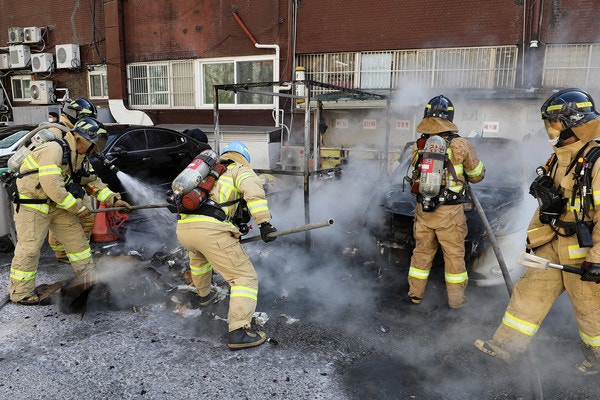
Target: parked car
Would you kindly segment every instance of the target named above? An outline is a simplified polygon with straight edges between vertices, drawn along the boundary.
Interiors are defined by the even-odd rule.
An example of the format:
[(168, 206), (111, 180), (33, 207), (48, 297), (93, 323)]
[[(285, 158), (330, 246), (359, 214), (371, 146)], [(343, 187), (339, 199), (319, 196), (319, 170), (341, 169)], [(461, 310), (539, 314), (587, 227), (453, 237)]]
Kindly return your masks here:
[(12, 126), (8, 126), (0, 127), (0, 168), (6, 168), (7, 162), (10, 157), (16, 150), (29, 132), (37, 127), (37, 125), (14, 125)]
[[(470, 138), (480, 158), (486, 166), (486, 176), (482, 182), (472, 185), (473, 192), (481, 204), (488, 221), (493, 231), (512, 278), (518, 277), (524, 269), (517, 261), (520, 251), (525, 250), (526, 229), (537, 204), (534, 198), (528, 194), (528, 187), (533, 178), (534, 171), (524, 171), (525, 161), (524, 155), (518, 150), (522, 147), (517, 140), (501, 138)], [(391, 261), (401, 267), (409, 267), (410, 256), (415, 245), (412, 233), (416, 199), (410, 191), (410, 184), (403, 179), (410, 170), (410, 154), (413, 142), (409, 142), (404, 148), (399, 159), (399, 166), (391, 173), (389, 183), (382, 192), (381, 205), (391, 216), (377, 241), (383, 252), (387, 252)], [(466, 212), (468, 227), (468, 235), (465, 241), (465, 256), (470, 280), (480, 285), (489, 285), (503, 283), (503, 276), (483, 223), (475, 209)], [(436, 262), (442, 261), (441, 250), (436, 258)], [(472, 208), (473, 202), (465, 204), (467, 209)]]
[(95, 170), (102, 179), (113, 191), (126, 192), (114, 170), (108, 167), (115, 166), (120, 171), (149, 185), (167, 185), (191, 162), (196, 155), (210, 147), (209, 145), (177, 131), (153, 126), (138, 126), (106, 125), (108, 136), (105, 144), (102, 144), (101, 157), (90, 157)]

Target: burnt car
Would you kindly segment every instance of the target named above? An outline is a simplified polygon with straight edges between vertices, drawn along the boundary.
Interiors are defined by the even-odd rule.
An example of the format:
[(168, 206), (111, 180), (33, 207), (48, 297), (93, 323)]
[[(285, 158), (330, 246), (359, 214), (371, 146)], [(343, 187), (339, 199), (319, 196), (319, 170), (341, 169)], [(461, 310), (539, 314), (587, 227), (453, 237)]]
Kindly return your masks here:
[[(512, 278), (518, 277), (524, 269), (517, 262), (519, 252), (525, 249), (526, 229), (537, 204), (534, 198), (528, 194), (528, 187), (533, 178), (533, 174), (526, 162), (527, 158), (519, 149), (523, 147), (518, 140), (503, 138), (469, 138), (486, 167), (486, 175), (484, 180), (471, 186), (482, 207), (503, 255)], [(406, 144), (398, 160), (398, 167), (390, 174), (389, 181), (381, 195), (381, 205), (388, 214), (385, 228), (377, 238), (377, 242), (391, 262), (401, 267), (409, 268), (410, 256), (415, 245), (412, 231), (416, 202), (416, 198), (410, 191), (410, 184), (403, 178), (411, 172), (410, 159), (413, 142)], [(468, 235), (465, 241), (465, 259), (469, 273), (469, 279), (480, 285), (492, 285), (504, 282), (501, 270), (482, 221), (474, 207), (473, 200), (464, 203), (468, 226)], [(436, 258), (435, 264), (443, 262), (440, 249)]]
[(175, 130), (153, 126), (137, 126), (105, 125), (108, 135), (105, 143), (101, 143), (101, 149), (100, 156), (91, 156), (90, 160), (101, 179), (114, 191), (127, 192), (117, 175), (118, 170), (149, 185), (169, 185), (172, 181), (194, 158), (198, 154), (205, 150), (210, 149), (209, 145)]

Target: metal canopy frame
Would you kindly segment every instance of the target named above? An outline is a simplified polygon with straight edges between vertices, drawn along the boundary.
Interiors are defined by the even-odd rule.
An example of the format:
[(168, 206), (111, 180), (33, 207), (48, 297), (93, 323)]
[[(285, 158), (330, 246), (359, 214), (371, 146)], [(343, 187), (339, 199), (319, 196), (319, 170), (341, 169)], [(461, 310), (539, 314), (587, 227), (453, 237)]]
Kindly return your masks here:
[[(311, 106), (311, 94), (313, 86), (334, 90), (340, 93), (349, 94), (354, 100), (386, 100), (386, 106), (385, 163), (387, 167), (389, 154), (390, 119), (391, 109), (391, 96), (387, 94), (375, 93), (306, 79), (304, 80), (258, 82), (239, 84), (222, 84), (213, 86), (213, 99), (214, 133), (216, 146), (215, 151), (220, 154), (220, 120), (219, 95), (220, 91), (242, 92), (290, 98), (303, 101), (305, 118), (304, 123), (304, 167), (301, 173), (289, 171), (269, 170), (255, 170), (263, 173), (303, 176), (305, 224), (310, 224), (310, 177), (327, 172), (339, 170), (339, 167), (310, 171), (310, 164), (309, 159), (311, 139), (311, 109), (315, 110), (317, 114), (315, 121), (319, 121), (319, 108)], [(313, 139), (314, 149), (313, 156), (315, 168), (319, 165), (320, 145), (318, 126), (313, 127), (314, 135)], [(310, 231), (305, 231), (306, 246), (310, 249)], [(257, 88), (275, 87), (278, 91), (262, 91)], [(284, 88), (298, 94), (280, 93)], [(327, 95), (321, 95), (325, 100)], [(319, 96), (314, 97), (318, 100)]]

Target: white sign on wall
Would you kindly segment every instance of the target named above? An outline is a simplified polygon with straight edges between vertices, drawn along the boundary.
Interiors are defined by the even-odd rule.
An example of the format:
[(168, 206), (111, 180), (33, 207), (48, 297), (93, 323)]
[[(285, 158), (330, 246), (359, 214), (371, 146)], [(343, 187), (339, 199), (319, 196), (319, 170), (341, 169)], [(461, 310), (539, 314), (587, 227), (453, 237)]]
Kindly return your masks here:
[(348, 129), (349, 125), (348, 119), (336, 119), (335, 122), (335, 128), (342, 129)]
[(399, 130), (409, 130), (410, 128), (410, 121), (408, 120), (397, 120), (396, 123), (396, 129)]
[(499, 122), (497, 121), (485, 121), (483, 125), (483, 130), (481, 131), (485, 134), (486, 133), (492, 133), (497, 134), (499, 131)]
[(377, 127), (377, 120), (373, 119), (366, 119), (364, 120), (363, 121), (363, 129), (376, 129)]

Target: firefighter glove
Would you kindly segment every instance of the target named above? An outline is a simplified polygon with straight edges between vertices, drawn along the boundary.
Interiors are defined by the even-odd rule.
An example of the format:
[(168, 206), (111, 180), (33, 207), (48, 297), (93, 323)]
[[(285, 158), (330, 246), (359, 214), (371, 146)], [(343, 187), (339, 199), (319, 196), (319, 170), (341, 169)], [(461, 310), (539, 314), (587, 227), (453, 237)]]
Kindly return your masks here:
[(600, 263), (593, 263), (585, 261), (581, 266), (582, 272), (581, 280), (585, 281), (589, 281), (597, 283), (600, 283)]
[(276, 237), (269, 237), (268, 235), (277, 231), (278, 230), (274, 227), (268, 222), (264, 222), (259, 226), (262, 239), (265, 242), (270, 242), (276, 239)]
[(123, 200), (116, 200), (113, 205), (113, 207), (123, 207), (126, 209), (122, 211), (120, 212), (128, 213), (131, 209), (131, 205), (127, 202)]
[(76, 214), (79, 219), (83, 219), (87, 217), (91, 214), (91, 212), (87, 207), (83, 206), (82, 206)]

